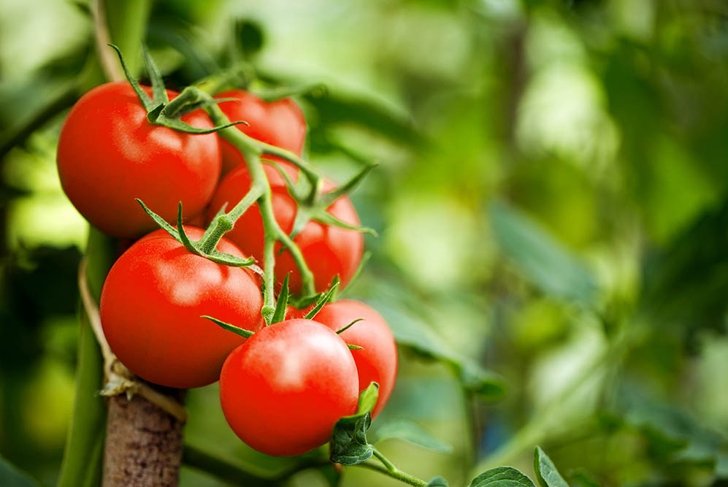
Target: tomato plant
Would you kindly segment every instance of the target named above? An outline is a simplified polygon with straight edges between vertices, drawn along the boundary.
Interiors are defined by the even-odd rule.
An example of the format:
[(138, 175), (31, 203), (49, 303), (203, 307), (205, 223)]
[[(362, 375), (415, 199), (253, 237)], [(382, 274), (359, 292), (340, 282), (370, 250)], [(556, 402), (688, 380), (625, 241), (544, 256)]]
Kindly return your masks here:
[[(237, 125), (239, 129), (251, 137), (265, 143), (289, 150), (297, 155), (301, 155), (306, 137), (306, 123), (303, 112), (293, 99), (285, 98), (268, 102), (247, 91), (236, 89), (219, 93), (216, 98), (232, 100), (219, 103), (220, 108), (231, 121), (244, 121), (248, 124)], [(244, 165), (244, 157), (230, 143), (222, 139), (221, 144), (223, 167), (223, 173), (227, 173), (236, 167)]]
[[(105, 233), (117, 237), (135, 237), (156, 227), (136, 202), (135, 198), (142, 199), (166, 220), (171, 221), (176, 217), (178, 202), (182, 201), (187, 214), (192, 216), (202, 211), (212, 195), (220, 173), (220, 149), (216, 134), (191, 134), (152, 124), (147, 119), (147, 112), (128, 82), (115, 82), (102, 85), (86, 93), (74, 106), (70, 112), (60, 134), (57, 158), (59, 175), (64, 191), (77, 210), (91, 223)], [(211, 122), (204, 112), (197, 110), (183, 116), (182, 121), (199, 128), (211, 128)], [(168, 91), (168, 96), (173, 99), (177, 93)]]
[(345, 342), (334, 332), (321, 324), (310, 320), (292, 319), (263, 328), (234, 351), (224, 363), (220, 379), (220, 396), (223, 412), (233, 431), (251, 447), (270, 455), (285, 456), (300, 454), (326, 443), (331, 437), (335, 423), (342, 417), (354, 413), (357, 404), (358, 386), (356, 366)]
[[(201, 256), (193, 254), (163, 230), (158, 230), (134, 244), (114, 263), (104, 284), (100, 302), (100, 312), (104, 333), (113, 352), (131, 371), (150, 382), (170, 387), (183, 388), (202, 386), (216, 381), (223, 362), (228, 353), (241, 343), (242, 338), (219, 328), (200, 316), (209, 314), (236, 323), (252, 331), (257, 330), (262, 323), (259, 313), (262, 302), (259, 286), (255, 277), (249, 270), (217, 264)], [(218, 244), (219, 251), (240, 256), (240, 251), (231, 243), (223, 239)], [(186, 230), (190, 237), (201, 237), (203, 230), (189, 226)]]
[(377, 416), (387, 403), (395, 383), (397, 371), (397, 349), (393, 334), (383, 317), (374, 309), (362, 302), (349, 299), (344, 299), (324, 306), (315, 317), (315, 320), (327, 326), (336, 332), (357, 320), (361, 320), (350, 326), (339, 335), (348, 344), (359, 346), (362, 349), (351, 349), (357, 367), (360, 390), (364, 390), (371, 382), (377, 382), (379, 386), (379, 395), (377, 403), (372, 412), (372, 416)]
[[(324, 291), (336, 276), (340, 277), (342, 287), (346, 285), (354, 275), (362, 259), (364, 242), (361, 232), (310, 220), (294, 238), (314, 276), (316, 291)], [(234, 229), (226, 235), (246, 253), (261, 261), (263, 260), (264, 226), (258, 206), (256, 205), (248, 209), (237, 222)], [(208, 209), (208, 222), (222, 206), (233, 206), (244, 196), (251, 186), (250, 174), (244, 166), (231, 171), (221, 182)], [(282, 178), (275, 176), (276, 170), (266, 165), (265, 170), (271, 185), (271, 197), (276, 220), (285, 233), (292, 232), (298, 208), (296, 201), (290, 194)], [(289, 251), (283, 249), (276, 257), (275, 275), (279, 282), (290, 273), (290, 287), (294, 294), (301, 291), (301, 281), (300, 274)], [(341, 196), (329, 206), (327, 211), (333, 216), (351, 225), (359, 225), (360, 221), (351, 200), (346, 196)], [(327, 183), (326, 189), (331, 188), (332, 184)]]

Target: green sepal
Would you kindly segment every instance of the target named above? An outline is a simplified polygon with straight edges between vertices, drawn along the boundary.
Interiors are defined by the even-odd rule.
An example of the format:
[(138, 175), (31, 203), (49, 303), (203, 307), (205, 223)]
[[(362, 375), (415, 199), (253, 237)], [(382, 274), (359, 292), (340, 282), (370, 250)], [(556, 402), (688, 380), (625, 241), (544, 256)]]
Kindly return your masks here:
[(140, 204), (142, 208), (152, 219), (160, 228), (164, 230), (168, 233), (176, 240), (181, 243), (182, 243), (178, 230), (167, 222), (166, 220), (152, 210), (139, 198), (135, 198), (136, 202)]
[(245, 338), (248, 338), (255, 334), (254, 332), (231, 324), (218, 319), (208, 315), (203, 315), (200, 317), (210, 321), (214, 323), (222, 328)]
[(372, 163), (365, 166), (361, 171), (356, 174), (349, 180), (333, 190), (321, 195), (320, 200), (326, 207), (330, 206), (335, 201), (342, 196), (350, 193), (368, 174), (371, 171), (379, 165), (376, 163)]
[(356, 351), (357, 350), (363, 350), (364, 348), (364, 347), (359, 345), (353, 344), (347, 344), (347, 346), (349, 349), (350, 350)]
[(290, 294), (289, 287), (289, 280), (290, 272), (284, 278), (279, 296), (277, 301), (275, 310), (271, 319), (271, 324), (279, 322), (285, 319), (288, 302)]
[(213, 262), (232, 267), (246, 267), (261, 275), (262, 271), (258, 272), (255, 268), (255, 259), (251, 257), (251, 258), (244, 259), (236, 256), (215, 250), (207, 254), (198, 254)]
[(169, 102), (169, 100), (161, 74), (157, 65), (151, 56), (145, 44), (142, 45), (142, 50), (144, 58), (145, 67), (150, 79), (152, 85), (153, 99), (153, 103), (160, 105), (163, 105)]
[(352, 225), (332, 215), (328, 212), (322, 209), (318, 209), (313, 212), (311, 219), (313, 220), (330, 226), (334, 226), (346, 229), (369, 234), (373, 236), (378, 236), (377, 232), (373, 229), (359, 225)]
[(113, 44), (107, 44), (115, 50), (118, 57), (127, 81), (129, 82), (146, 111), (149, 112), (155, 105), (153, 101), (141, 87), (136, 79), (132, 75), (126, 64), (120, 49), (119, 47)]
[(358, 318), (341, 328), (336, 331), (337, 334), (341, 334), (351, 327), (355, 324), (359, 322), (365, 320), (362, 318)]
[(320, 294), (316, 300), (314, 307), (305, 315), (305, 319), (314, 319), (320, 310), (327, 304), (333, 301), (337, 291), (340, 285), (340, 280), (337, 274), (334, 278), (332, 284), (326, 292)]
[(254, 268), (255, 258), (249, 258), (245, 259), (215, 250), (209, 253), (202, 252), (196, 242), (191, 241), (185, 231), (182, 220), (182, 203), (180, 202), (178, 206), (177, 223), (177, 228), (174, 227), (148, 207), (145, 204), (140, 198), (135, 199), (142, 207), (147, 214), (154, 220), (156, 224), (186, 248), (190, 252), (205, 258), (216, 263), (233, 267), (247, 267), (257, 273), (263, 273)]
[(371, 412), (377, 402), (379, 385), (374, 381), (360, 394), (356, 414), (342, 418), (336, 423), (330, 445), (330, 461), (346, 465), (355, 465), (363, 462), (372, 457), (374, 450), (373, 446), (367, 441), (366, 433), (371, 424)]
[(534, 487), (533, 482), (526, 476), (517, 469), (510, 467), (498, 467), (479, 474), (476, 478), (472, 480), (468, 487)]

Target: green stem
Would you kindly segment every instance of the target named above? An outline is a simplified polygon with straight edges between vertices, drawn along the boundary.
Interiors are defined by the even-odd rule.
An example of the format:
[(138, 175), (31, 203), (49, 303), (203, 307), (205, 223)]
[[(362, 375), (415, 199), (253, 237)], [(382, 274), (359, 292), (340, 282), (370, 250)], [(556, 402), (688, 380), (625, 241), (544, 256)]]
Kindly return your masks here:
[[(280, 241), (286, 249), (290, 252), (301, 275), (302, 289), (305, 295), (315, 295), (315, 288), (313, 274), (307, 264), (300, 250), (290, 237), (280, 226), (275, 217), (272, 201), (272, 192), (261, 161), (259, 156), (268, 146), (246, 135), (235, 127), (229, 127), (219, 132), (221, 136), (241, 152), (245, 160), (252, 181), (251, 188), (259, 188), (261, 193), (257, 200), (263, 222), (265, 235), (264, 248), (264, 300), (263, 313), (268, 321), (271, 317), (275, 308), (274, 295), (275, 241)], [(213, 104), (207, 108), (213, 123), (217, 125), (223, 125), (231, 123), (218, 106)], [(244, 206), (242, 200), (239, 205)]]
[(374, 455), (384, 466), (368, 462), (358, 464), (353, 466), (356, 466), (366, 468), (382, 473), (402, 482), (412, 486), (421, 487), (427, 486), (428, 482), (426, 481), (401, 471), (378, 450), (374, 447), (373, 452)]
[(255, 465), (241, 465), (218, 457), (186, 443), (183, 450), (183, 462), (186, 466), (191, 467), (206, 473), (215, 478), (237, 485), (244, 485), (248, 487), (270, 487), (282, 485), (287, 479), (300, 472), (307, 469), (331, 466), (330, 462), (324, 458), (301, 458), (300, 462), (272, 476), (256, 472)]
[[(103, 367), (101, 354), (87, 317), (82, 313), (78, 350), (78, 357), (74, 409), (64, 451), (64, 455), (57, 487), (92, 487), (100, 484), (103, 445), (106, 416), (106, 408), (103, 400), (98, 393), (102, 385), (102, 373)], [(98, 299), (105, 276), (113, 260), (112, 240), (91, 228), (86, 252), (87, 266), (86, 276), (91, 294)]]

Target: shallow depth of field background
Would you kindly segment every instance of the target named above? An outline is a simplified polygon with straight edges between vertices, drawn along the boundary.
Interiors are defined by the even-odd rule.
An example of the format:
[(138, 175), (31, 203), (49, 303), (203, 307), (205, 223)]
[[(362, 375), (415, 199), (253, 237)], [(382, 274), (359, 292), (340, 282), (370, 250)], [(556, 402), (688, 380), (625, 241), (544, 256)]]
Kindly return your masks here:
[[(362, 109), (328, 126), (312, 117), (308, 157), (339, 181), (356, 172), (358, 157), (381, 164), (353, 195), (363, 221), (381, 234), (366, 241), (372, 256), (363, 275), (346, 293), (373, 304), (399, 332), (437, 336), (446, 348), (477, 361), (504, 378), (505, 394), (499, 401), (479, 401), (464, 393), (450, 367), (402, 352), (398, 386), (379, 423), (409, 418), (452, 447), (452, 453), (429, 452), (391, 439), (380, 446), (401, 469), (427, 479), (440, 473), (459, 486), (478, 469), (509, 463), (530, 474), (532, 448), (539, 443), (576, 486), (590, 478), (602, 485), (725, 485), (728, 477), (728, 341), (725, 337), (728, 299), (728, 8), (719, 0), (505, 0), (205, 1), (163, 0), (155, 3), (147, 38), (164, 71), (190, 82), (215, 65), (205, 54), (224, 51), (233, 19), (248, 19), (249, 43), (263, 42), (253, 61), (261, 72), (294, 85), (321, 81), (339, 95), (365, 101)], [(20, 146), (2, 146), (0, 204), (0, 455), (51, 486), (57, 474), (73, 399), (77, 299), (75, 275), (87, 227), (61, 193), (55, 170), (55, 144), (63, 114), (49, 120)], [(89, 15), (70, 0), (0, 0), (0, 141), (6, 142), (13, 126), (74, 82), (91, 38)], [(242, 445), (227, 428), (218, 407), (215, 386), (190, 392), (187, 441), (229, 459), (265, 469), (284, 468), (285, 461), (260, 458)], [(352, 468), (343, 485), (399, 485), (378, 475)], [(182, 486), (224, 485), (185, 468)], [(290, 485), (318, 485), (318, 474), (305, 472)]]

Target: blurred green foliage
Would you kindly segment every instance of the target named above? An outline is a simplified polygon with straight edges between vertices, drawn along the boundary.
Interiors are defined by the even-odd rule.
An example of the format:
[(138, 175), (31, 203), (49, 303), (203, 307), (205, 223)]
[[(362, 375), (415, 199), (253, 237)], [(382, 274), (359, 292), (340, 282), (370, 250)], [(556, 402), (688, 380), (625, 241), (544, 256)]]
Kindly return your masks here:
[[(381, 234), (366, 241), (373, 258), (348, 295), (368, 300), (387, 317), (403, 344), (399, 381), (390, 405), (373, 427), (407, 418), (452, 447), (452, 453), (430, 452), (389, 438), (378, 445), (401, 469), (428, 479), (440, 474), (459, 486), (486, 468), (513, 464), (532, 475), (532, 449), (540, 443), (571, 485), (723, 485), (728, 479), (728, 340), (725, 336), (728, 302), (728, 5), (718, 0), (415, 0), (260, 2), (158, 0), (151, 9), (146, 37), (171, 86), (182, 86), (243, 57), (255, 65), (262, 80), (252, 88), (325, 82), (329, 93), (302, 97), (309, 123), (308, 157), (335, 179), (352, 175), (363, 159), (381, 164), (353, 196), (364, 223)], [(56, 478), (71, 408), (77, 333), (75, 275), (87, 229), (62, 194), (55, 174), (54, 151), (63, 111), (94, 79), (92, 26), (86, 3), (57, 0), (0, 0), (0, 285), (0, 455), (49, 486)], [(290, 468), (290, 461), (264, 457), (243, 446), (225, 426), (213, 386), (189, 393), (188, 443), (267, 476)], [(500, 375), (507, 389), (502, 401), (483, 401), (461, 385), (476, 362)], [(374, 473), (350, 468), (342, 485), (398, 485)], [(182, 485), (222, 485), (207, 474), (185, 467)], [(309, 470), (291, 479), (290, 486), (323, 484), (324, 476)]]

